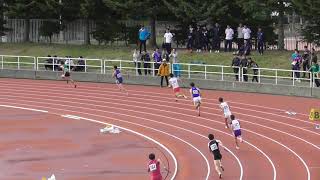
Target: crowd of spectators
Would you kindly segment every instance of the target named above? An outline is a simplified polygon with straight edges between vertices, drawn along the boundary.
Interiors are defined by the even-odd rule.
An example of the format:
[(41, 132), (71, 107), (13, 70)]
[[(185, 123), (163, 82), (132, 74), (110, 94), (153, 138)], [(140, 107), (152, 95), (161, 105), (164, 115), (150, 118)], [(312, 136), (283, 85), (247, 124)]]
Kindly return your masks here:
[(45, 65), (44, 65), (46, 70), (61, 71), (62, 71), (61, 67), (60, 66), (61, 62), (64, 62), (64, 64), (69, 65), (70, 65), (70, 70), (73, 71), (85, 71), (85, 61), (83, 57), (81, 56), (78, 58), (73, 58), (70, 56), (66, 56), (63, 58), (59, 57), (55, 55), (54, 56), (48, 55), (48, 59), (45, 60)]
[[(294, 53), (291, 56), (291, 62), (292, 70), (294, 70), (294, 73), (292, 73), (292, 78), (293, 76), (296, 80), (296, 81), (300, 82), (301, 74), (300, 70), (301, 71), (303, 71), (302, 73), (302, 77), (303, 79), (308, 78), (308, 79), (313, 78), (316, 85), (318, 87), (320, 86), (319, 78), (320, 76), (318, 76), (318, 75), (320, 71), (318, 63), (317, 58), (316, 52), (314, 48), (310, 49), (312, 50), (310, 51), (307, 46), (305, 46), (302, 54), (301, 55), (298, 49), (295, 49)], [(311, 72), (312, 76), (313, 77), (310, 77), (310, 73), (306, 73), (307, 71)]]

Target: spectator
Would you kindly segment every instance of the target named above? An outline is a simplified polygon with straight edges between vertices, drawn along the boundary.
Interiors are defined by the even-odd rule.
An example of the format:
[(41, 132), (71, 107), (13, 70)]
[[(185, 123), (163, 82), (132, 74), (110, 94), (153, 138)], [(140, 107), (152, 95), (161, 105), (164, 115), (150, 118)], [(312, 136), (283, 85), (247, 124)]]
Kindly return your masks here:
[(232, 65), (233, 69), (235, 75), (236, 81), (239, 81), (239, 71), (241, 63), (241, 61), (238, 55), (237, 54), (233, 54), (235, 55), (232, 61), (231, 67)]
[(314, 48), (312, 48), (311, 51), (311, 60), (312, 62), (316, 62), (317, 64), (317, 56), (316, 52)]
[(188, 37), (187, 48), (191, 53), (193, 49), (194, 34), (193, 30), (194, 32), (194, 30), (192, 26), (193, 25), (189, 25)]
[(241, 50), (239, 49), (243, 46), (244, 40), (244, 35), (242, 31), (243, 31), (243, 26), (240, 22), (238, 29), (237, 27), (237, 36), (238, 46), (238, 50)]
[(225, 31), (225, 36), (226, 34), (225, 39), (225, 52), (229, 51), (230, 53), (232, 49), (232, 43), (234, 32), (232, 28), (231, 29), (229, 25), (227, 25), (227, 27)]
[(318, 61), (312, 61), (312, 65), (310, 69), (309, 70), (312, 74), (313, 82), (315, 82), (316, 86), (319, 87), (320, 85), (319, 78), (318, 80), (319, 76), (318, 75), (320, 70), (319, 66), (317, 62)]
[(150, 36), (150, 34), (147, 29), (144, 29), (146, 28), (142, 25), (140, 30), (139, 31), (139, 35), (140, 47), (140, 51), (139, 51), (141, 55), (142, 50), (142, 46), (144, 46), (144, 51), (146, 51), (146, 42), (147, 40)]
[(246, 57), (247, 56), (242, 56), (241, 62), (242, 72), (243, 81), (247, 82), (248, 81), (248, 77), (247, 73), (248, 69), (247, 70), (248, 66), (248, 61)]
[(257, 37), (258, 51), (260, 55), (263, 55), (264, 49), (264, 40), (265, 36), (264, 38), (264, 33), (261, 28), (258, 28)]
[(149, 74), (150, 76), (151, 72), (151, 67), (150, 60), (151, 62), (150, 56), (148, 52), (143, 51), (141, 57), (141, 61), (143, 61), (144, 65), (144, 71), (145, 75)]
[(220, 34), (220, 27), (218, 23), (215, 23), (215, 26), (211, 29), (211, 33), (210, 33), (212, 37), (212, 49), (215, 50), (216, 53), (219, 53), (220, 49), (220, 42), (221, 44), (220, 36), (221, 32)]
[(171, 42), (172, 44), (173, 34), (169, 31), (171, 30), (167, 29), (165, 34), (164, 35), (164, 43), (167, 54), (171, 54)]
[(244, 56), (250, 55), (251, 50), (250, 47), (250, 46), (247, 40), (245, 40), (243, 45), (239, 50), (239, 52), (238, 52), (240, 56), (246, 55)]
[(172, 57), (173, 69), (173, 73), (175, 77), (180, 77), (181, 75), (181, 71), (180, 73), (181, 67), (180, 69), (180, 64), (177, 63), (179, 63), (178, 56), (178, 52), (177, 54), (176, 49), (173, 49), (172, 54), (171, 52), (170, 57)]
[(195, 45), (197, 50), (195, 51), (197, 52), (201, 52), (202, 44), (202, 32), (199, 25), (198, 24), (197, 29), (195, 33)]
[(85, 65), (86, 67), (85, 61), (82, 56), (80, 56), (76, 66), (72, 69), (75, 71), (85, 71)]
[(244, 27), (242, 31), (242, 32), (244, 36), (244, 41), (247, 41), (250, 45), (251, 43), (250, 44), (251, 35), (251, 31), (245, 24)]
[(166, 62), (166, 59), (163, 59), (162, 63), (159, 68), (158, 75), (159, 76), (161, 76), (161, 87), (163, 87), (163, 78), (167, 79), (166, 80), (166, 85), (169, 86), (168, 79), (169, 74), (170, 74), (169, 70), (169, 66)]
[(66, 64), (68, 66), (70, 70), (74, 68), (74, 64), (73, 60), (71, 56), (66, 56), (65, 62), (65, 66)]
[(53, 58), (52, 60), (51, 55), (46, 56), (49, 58), (45, 60), (45, 69), (48, 70), (48, 69), (51, 70), (49, 69), (53, 70), (54, 69), (53, 64)]
[(141, 71), (141, 60), (140, 53), (136, 50), (138, 49), (135, 49), (132, 56), (133, 57), (133, 61), (137, 72), (140, 76), (142, 74)]
[[(304, 45), (304, 52), (302, 56), (302, 61), (303, 71), (308, 71), (310, 68), (310, 63), (311, 53), (306, 45), (305, 47)], [(305, 78), (306, 76), (306, 72), (303, 72), (303, 77), (301, 78)], [(309, 73), (309, 77), (310, 79), (310, 75)]]
[(156, 48), (154, 51), (154, 53), (152, 55), (154, 62), (154, 73), (157, 74), (158, 74), (158, 70), (161, 64), (161, 59), (162, 61), (161, 57), (161, 53), (159, 52), (159, 48)]
[(259, 82), (258, 77), (259, 73), (259, 69), (257, 68), (259, 68), (258, 64), (249, 57), (248, 60), (248, 66), (250, 69), (251, 67), (253, 71), (253, 75), (252, 82), (257, 81), (255, 82)]
[(202, 42), (203, 46), (203, 50), (205, 51), (209, 51), (210, 50), (209, 43), (209, 39), (208, 30), (206, 26), (204, 26), (202, 30), (202, 40), (203, 44)]
[(297, 79), (295, 80), (299, 82), (300, 82), (300, 71), (299, 73), (300, 69), (301, 59), (302, 59), (300, 55), (298, 50), (296, 48), (295, 51), (292, 55), (291, 57), (292, 59), (292, 71), (293, 69), (292, 77)]

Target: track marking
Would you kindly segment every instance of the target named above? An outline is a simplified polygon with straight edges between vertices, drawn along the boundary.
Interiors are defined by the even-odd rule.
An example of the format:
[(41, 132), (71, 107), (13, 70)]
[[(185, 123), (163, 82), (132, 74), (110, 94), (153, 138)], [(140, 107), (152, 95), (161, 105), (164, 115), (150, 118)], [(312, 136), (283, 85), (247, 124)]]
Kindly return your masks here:
[[(126, 128), (120, 126), (114, 125), (114, 126), (132, 133), (140, 136), (148, 140), (153, 142), (158, 145), (164, 149), (169, 153), (173, 160), (174, 161), (175, 169), (171, 178), (171, 180), (174, 180), (177, 174), (178, 164), (178, 163), (173, 153), (165, 146), (159, 142), (152, 138), (136, 131)], [(7, 105), (0, 105), (1, 107), (5, 107), (19, 109), (28, 110), (33, 111), (46, 113), (53, 114), (55, 113), (49, 113), (48, 111), (35, 109), (22, 107)], [(81, 119), (75, 118), (78, 120), (84, 119), (85, 120), (102, 124), (107, 125), (111, 125), (111, 124), (100, 121), (90, 119), (79, 117)], [(57, 113), (56, 115), (58, 115)], [(62, 114), (61, 116), (63, 116)], [(74, 115), (73, 117), (75, 117)]]

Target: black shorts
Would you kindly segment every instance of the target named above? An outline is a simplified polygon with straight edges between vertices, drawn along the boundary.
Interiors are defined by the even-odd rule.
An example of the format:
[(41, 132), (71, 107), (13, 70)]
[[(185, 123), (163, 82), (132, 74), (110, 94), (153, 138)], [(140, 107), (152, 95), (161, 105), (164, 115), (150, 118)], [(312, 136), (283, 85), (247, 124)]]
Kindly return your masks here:
[(214, 160), (221, 160), (222, 159), (222, 155), (220, 154), (216, 155), (214, 155)]
[(65, 72), (65, 77), (70, 77), (70, 72)]

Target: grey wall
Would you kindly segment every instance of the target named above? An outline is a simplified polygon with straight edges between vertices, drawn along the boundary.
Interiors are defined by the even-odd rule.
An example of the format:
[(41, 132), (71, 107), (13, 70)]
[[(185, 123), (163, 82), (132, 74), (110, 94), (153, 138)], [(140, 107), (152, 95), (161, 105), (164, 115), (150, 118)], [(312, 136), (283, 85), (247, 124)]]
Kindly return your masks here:
[[(183, 86), (187, 86), (191, 81), (195, 83), (203, 89), (223, 90), (232, 91), (248, 92), (257, 93), (263, 93), (281, 95), (312, 97), (320, 98), (320, 88), (299, 87), (295, 86), (276, 85), (268, 84), (247, 83), (239, 82), (221, 81), (211, 80), (189, 79), (184, 79)], [(42, 71), (20, 70), (10, 70), (4, 69), (0, 71), (0, 77), (5, 78), (20, 78), (31, 79), (54, 80), (61, 80), (60, 76), (61, 72)], [(72, 78), (77, 81), (96, 82), (114, 83), (114, 79), (109, 75), (89, 73), (80, 73), (72, 72)], [(160, 81), (160, 77), (144, 76), (128, 76), (124, 76), (125, 84), (144, 85), (159, 86)]]

